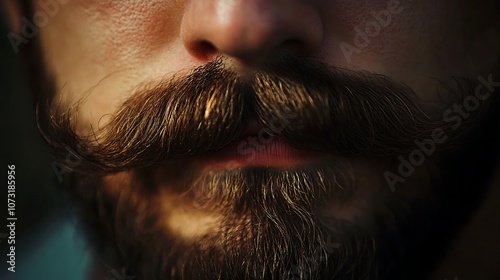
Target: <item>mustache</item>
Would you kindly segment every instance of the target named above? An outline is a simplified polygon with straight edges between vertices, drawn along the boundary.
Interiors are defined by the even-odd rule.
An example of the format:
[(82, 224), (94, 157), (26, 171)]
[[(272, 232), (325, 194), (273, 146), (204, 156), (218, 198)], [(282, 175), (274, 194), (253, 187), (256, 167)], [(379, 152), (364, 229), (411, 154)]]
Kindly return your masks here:
[[(432, 139), (432, 132), (438, 128), (450, 133), (448, 143), (453, 143), (453, 137), (461, 133), (442, 119), (434, 119), (428, 113), (436, 110), (436, 103), (421, 101), (412, 89), (385, 76), (345, 70), (327, 66), (319, 62), (286, 56), (282, 56), (244, 77), (224, 66), (224, 60), (219, 58), (193, 70), (185, 76), (177, 77), (140, 89), (121, 105), (106, 125), (89, 135), (78, 135), (74, 120), (84, 99), (65, 110), (62, 105), (53, 106), (51, 99), (37, 105), (37, 118), (39, 128), (57, 160), (64, 164), (67, 160), (69, 153), (79, 162), (78, 166), (67, 169), (83, 173), (109, 173), (148, 166), (171, 159), (187, 157), (194, 157), (219, 150), (237, 139), (250, 121), (257, 120), (271, 136), (282, 138), (295, 148), (313, 150), (347, 156), (391, 156), (410, 153), (415, 147), (414, 140), (419, 139)], [(469, 82), (458, 90), (471, 93), (473, 87)]]

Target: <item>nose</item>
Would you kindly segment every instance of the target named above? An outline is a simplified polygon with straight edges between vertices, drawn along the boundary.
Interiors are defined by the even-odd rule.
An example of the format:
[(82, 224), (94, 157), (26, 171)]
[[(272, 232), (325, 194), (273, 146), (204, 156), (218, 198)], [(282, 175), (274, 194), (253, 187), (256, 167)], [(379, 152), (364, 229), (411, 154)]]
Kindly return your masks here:
[(321, 43), (323, 39), (323, 30), (320, 15), (310, 0), (191, 0), (186, 7), (181, 26), (181, 38), (185, 47), (196, 58), (203, 61), (207, 61), (218, 55), (223, 55), (231, 57), (245, 63), (255, 64), (279, 52), (286, 52), (296, 55), (306, 55), (314, 51)]

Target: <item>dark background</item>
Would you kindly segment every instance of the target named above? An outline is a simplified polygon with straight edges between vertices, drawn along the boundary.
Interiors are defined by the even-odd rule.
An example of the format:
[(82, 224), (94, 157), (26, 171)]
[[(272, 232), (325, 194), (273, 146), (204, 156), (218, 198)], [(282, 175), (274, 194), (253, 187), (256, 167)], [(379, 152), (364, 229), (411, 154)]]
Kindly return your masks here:
[[(21, 55), (16, 54), (7, 36), (9, 31), (0, 9), (0, 159), (0, 222), (0, 279), (5, 280), (64, 280), (84, 280), (85, 262), (84, 243), (78, 237), (72, 214), (72, 209), (68, 202), (64, 190), (66, 182), (59, 183), (51, 166), (53, 161), (43, 143), (35, 122), (35, 103), (28, 91), (26, 75), (22, 65)], [(16, 273), (8, 272), (7, 255), (12, 244), (8, 244), (7, 211), (7, 177), (8, 165), (15, 165), (16, 197), (15, 213), (17, 217), (15, 235)]]
[[(36, 128), (34, 102), (28, 92), (26, 77), (21, 65), (21, 57), (14, 52), (7, 36), (9, 32), (4, 19), (0, 16), (0, 130), (1, 134), (0, 141), (0, 172), (4, 177), (0, 189), (0, 210), (1, 216), (0, 224), (4, 224), (7, 207), (7, 165), (16, 165), (16, 215), (18, 219), (16, 226), (16, 238), (26, 238), (33, 228), (40, 226), (45, 218), (62, 205), (61, 194), (58, 188), (64, 187), (53, 184), (57, 181), (51, 167), (52, 161), (42, 142), (41, 137)], [(0, 244), (1, 248), (5, 247), (7, 241), (3, 240)], [(8, 230), (0, 226), (0, 233), (4, 233)]]

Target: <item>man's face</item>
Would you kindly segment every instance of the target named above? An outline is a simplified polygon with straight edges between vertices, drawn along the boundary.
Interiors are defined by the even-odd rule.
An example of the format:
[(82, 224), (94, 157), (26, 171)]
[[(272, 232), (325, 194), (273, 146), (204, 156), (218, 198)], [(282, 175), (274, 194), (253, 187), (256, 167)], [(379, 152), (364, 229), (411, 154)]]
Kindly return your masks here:
[[(43, 76), (53, 90), (39, 95), (40, 102), (52, 102), (41, 115), (54, 116), (41, 126), (60, 158), (81, 157), (69, 164), (76, 172), (73, 188), (89, 210), (99, 218), (98, 235), (111, 249), (114, 262), (125, 264), (145, 280), (163, 277), (198, 279), (274, 278), (279, 279), (389, 277), (400, 255), (396, 252), (426, 230), (407, 231), (432, 215), (435, 190), (441, 185), (438, 166), (440, 149), (459, 137), (481, 109), (467, 110), (467, 117), (451, 105), (468, 95), (488, 96), (486, 85), (477, 90), (483, 80), (498, 73), (500, 27), (494, 21), (495, 1), (446, 1), (377, 0), (373, 1), (227, 0), (182, 1), (178, 0), (122, 1), (72, 0), (44, 7), (45, 1), (34, 1), (35, 12), (52, 13), (37, 38), (44, 68)], [(481, 105), (489, 99), (476, 97)]]

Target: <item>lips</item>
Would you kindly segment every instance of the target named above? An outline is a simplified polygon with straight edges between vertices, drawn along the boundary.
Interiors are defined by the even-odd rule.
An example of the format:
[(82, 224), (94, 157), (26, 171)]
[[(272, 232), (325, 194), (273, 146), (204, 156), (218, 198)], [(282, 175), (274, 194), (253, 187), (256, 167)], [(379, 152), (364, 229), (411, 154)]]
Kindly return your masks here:
[(218, 165), (219, 167), (244, 166), (264, 166), (291, 167), (306, 163), (320, 156), (317, 152), (298, 149), (290, 145), (283, 139), (269, 134), (267, 129), (254, 121), (248, 124), (246, 128), (238, 138), (226, 147), (211, 154), (203, 159), (211, 165)]

